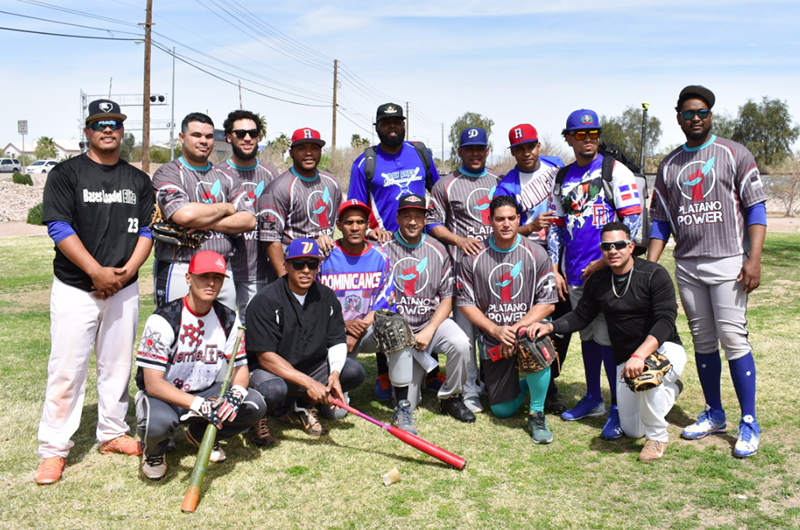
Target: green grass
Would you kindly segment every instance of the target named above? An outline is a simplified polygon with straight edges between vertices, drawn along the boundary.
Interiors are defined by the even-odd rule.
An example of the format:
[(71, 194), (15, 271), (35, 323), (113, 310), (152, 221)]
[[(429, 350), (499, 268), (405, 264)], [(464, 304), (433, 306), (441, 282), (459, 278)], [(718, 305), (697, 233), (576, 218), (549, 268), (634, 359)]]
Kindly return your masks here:
[[(460, 473), (409, 447), (374, 426), (351, 416), (340, 422), (325, 422), (331, 430), (329, 437), (314, 441), (293, 427), (272, 422), (279, 445), (261, 451), (240, 436), (225, 443), (228, 461), (209, 466), (198, 511), (191, 515), (181, 513), (180, 506), (196, 452), (179, 438), (176, 452), (167, 454), (169, 468), (164, 482), (153, 484), (138, 478), (138, 459), (118, 455), (100, 456), (94, 443), (97, 395), (92, 365), (81, 426), (75, 437), (63, 481), (41, 488), (31, 480), (38, 462), (36, 433), (44, 395), (49, 349), (49, 291), (52, 280), (52, 244), (48, 238), (0, 239), (0, 376), (0, 400), (5, 417), (0, 430), (0, 528), (34, 528), (161, 529), (176, 525), (213, 528), (677, 528), (800, 528), (800, 410), (793, 374), (798, 372), (800, 306), (800, 235), (769, 233), (765, 252), (762, 285), (752, 296), (748, 318), (759, 374), (758, 413), (765, 434), (759, 454), (745, 462), (731, 458), (733, 425), (729, 434), (689, 443), (677, 438), (681, 428), (692, 421), (703, 405), (685, 316), (677, 322), (691, 359), (684, 376), (686, 390), (669, 416), (671, 442), (662, 461), (646, 466), (635, 460), (644, 441), (626, 439), (608, 443), (599, 438), (602, 417), (569, 424), (548, 416), (555, 440), (550, 446), (535, 446), (526, 432), (524, 412), (504, 421), (483, 413), (472, 426), (438, 415), (436, 398), (428, 392), (416, 416), (422, 437), (468, 459), (467, 469)], [(351, 394), (354, 406), (387, 423), (392, 410), (373, 399), (374, 358), (361, 357), (369, 375), (366, 383)], [(567, 401), (574, 404), (584, 391), (582, 366), (575, 341), (559, 385)], [(141, 323), (152, 311), (150, 262), (143, 267)], [(723, 369), (723, 400), (733, 421), (738, 407), (728, 371)], [(386, 488), (380, 476), (396, 466), (403, 478)], [(666, 255), (664, 262), (672, 273), (671, 259)], [(130, 408), (129, 425), (136, 423)]]

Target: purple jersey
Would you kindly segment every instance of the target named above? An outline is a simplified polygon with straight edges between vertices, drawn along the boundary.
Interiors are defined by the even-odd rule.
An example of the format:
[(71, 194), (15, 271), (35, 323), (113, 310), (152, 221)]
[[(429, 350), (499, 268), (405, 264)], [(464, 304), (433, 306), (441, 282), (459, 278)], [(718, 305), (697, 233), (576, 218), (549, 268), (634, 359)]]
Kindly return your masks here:
[(321, 264), (317, 279), (332, 290), (342, 305), (344, 320), (363, 319), (369, 312), (384, 308), (393, 309), (395, 294), (391, 262), (384, 249), (368, 244), (366, 249), (359, 255), (348, 254), (342, 249), (340, 241), (336, 241), (335, 246), (328, 257)]
[(740, 255), (746, 252), (747, 231), (745, 225), (744, 210), (767, 199), (753, 156), (745, 147), (733, 141), (713, 136), (708, 142), (696, 148), (681, 146), (668, 155), (660, 164), (655, 184), (650, 214), (653, 221), (669, 221), (676, 242), (674, 258), (720, 258)]
[[(532, 173), (522, 173), (515, 167), (504, 177), (498, 186), (495, 195), (506, 195), (514, 197), (522, 210), (520, 221), (522, 225), (532, 223), (538, 215), (548, 213), (555, 176), (563, 165), (559, 159), (552, 157), (546, 160), (540, 156), (539, 167)], [(537, 232), (533, 232), (529, 235), (530, 239), (542, 245), (546, 245), (546, 228)]]
[(280, 242), (287, 247), (294, 239), (303, 238), (315, 239), (324, 233), (332, 238), (337, 220), (338, 210), (342, 200), (341, 189), (335, 177), (329, 173), (320, 170), (315, 177), (310, 179), (300, 175), (290, 168), (267, 186), (265, 193), (268, 197), (263, 209), (259, 209), (259, 236), (262, 241), (271, 242)]
[[(557, 303), (557, 297), (552, 266), (546, 251), (539, 245), (518, 235), (516, 241), (510, 249), (502, 250), (495, 246), (493, 235), (483, 242), (481, 249), (476, 256), (464, 255), (458, 272), (459, 292), (457, 299), (458, 306), (475, 306), (497, 325), (506, 326), (514, 325), (535, 305)], [(482, 341), (491, 346), (497, 345), (497, 340), (482, 331)]]
[[(258, 237), (258, 228), (250, 232), (241, 233), (241, 237), (234, 238), (235, 253), (230, 261), (235, 281), (266, 281), (269, 265), (267, 257), (266, 244), (259, 244)], [(242, 188), (241, 200), (250, 202), (255, 212), (259, 212), (258, 206), (265, 194), (265, 187), (279, 175), (276, 169), (258, 160), (255, 166), (248, 168), (237, 166), (229, 159), (215, 167), (232, 176), (236, 185)]]
[[(242, 200), (243, 189), (235, 184), (233, 177), (209, 164), (203, 167), (190, 166), (183, 158), (179, 158), (161, 166), (154, 174), (152, 182), (155, 192), (155, 200), (167, 218), (171, 218), (176, 211), (192, 202), (214, 204), (226, 202), (233, 203), (239, 212), (243, 211), (255, 214), (250, 201)], [(218, 253), (227, 259), (234, 253), (232, 238), (222, 232), (206, 231), (201, 246), (195, 249), (183, 246), (169, 245), (155, 241), (155, 256), (157, 260), (173, 262), (189, 262), (196, 252), (210, 250)]]
[(400, 238), (399, 232), (395, 232), (393, 238), (384, 245), (393, 265), (393, 271), (396, 299), (397, 313), (405, 317), (416, 334), (428, 324), (441, 300), (454, 297), (453, 269), (450, 258), (444, 246), (438, 241), (423, 234), (420, 242), (412, 246)]
[[(396, 154), (387, 154), (379, 146), (375, 146), (376, 156), (375, 172), (369, 190), (366, 189), (365, 158), (364, 153), (354, 161), (351, 172), (347, 199), (356, 199), (371, 206), (373, 214), (380, 227), (389, 231), (397, 230), (396, 216), (399, 199), (402, 195), (411, 193), (426, 196), (426, 174), (424, 165), (413, 145), (409, 142), (404, 142), (401, 150)], [(433, 183), (440, 179), (433, 163), (430, 169)]]

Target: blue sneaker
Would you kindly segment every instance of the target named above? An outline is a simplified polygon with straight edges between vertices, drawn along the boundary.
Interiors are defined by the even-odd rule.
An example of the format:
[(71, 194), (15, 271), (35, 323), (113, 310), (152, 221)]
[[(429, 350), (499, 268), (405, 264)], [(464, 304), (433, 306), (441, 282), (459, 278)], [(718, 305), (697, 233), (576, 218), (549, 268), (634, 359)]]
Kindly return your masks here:
[(746, 458), (756, 454), (759, 446), (761, 430), (758, 424), (752, 416), (749, 415), (742, 418), (737, 431), (738, 439), (734, 447), (733, 456), (740, 458)]
[(418, 435), (418, 433), (414, 420), (410, 402), (407, 400), (401, 400), (395, 408), (391, 418), (391, 422), (393, 426), (415, 435)]
[(387, 401), (392, 399), (392, 387), (389, 378), (388, 374), (381, 374), (376, 378), (375, 385), (375, 396), (377, 400), (383, 401)]
[(579, 420), (588, 416), (600, 416), (606, 413), (603, 400), (596, 401), (585, 395), (576, 406), (562, 413), (561, 416), (562, 420), (569, 421)]
[(706, 410), (698, 416), (698, 421), (693, 424), (686, 427), (681, 434), (682, 439), (695, 440), (703, 438), (711, 434), (725, 433), (727, 429), (726, 420), (726, 416), (724, 410), (715, 410), (706, 404)]
[(608, 419), (602, 430), (601, 437), (605, 440), (613, 441), (622, 437), (624, 433), (621, 427), (617, 405), (611, 405)]

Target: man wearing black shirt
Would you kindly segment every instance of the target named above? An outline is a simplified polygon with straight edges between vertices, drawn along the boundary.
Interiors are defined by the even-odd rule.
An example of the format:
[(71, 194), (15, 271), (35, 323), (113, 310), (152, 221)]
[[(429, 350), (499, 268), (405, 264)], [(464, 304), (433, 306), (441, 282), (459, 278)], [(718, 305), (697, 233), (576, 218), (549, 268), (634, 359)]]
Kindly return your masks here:
[[(262, 289), (250, 302), (246, 316), (247, 327), (246, 345), (251, 372), (250, 385), (263, 395), (269, 410), (290, 407), (285, 416), (290, 423), (299, 423), (308, 435), (323, 436), (329, 431), (318, 421), (316, 404), (331, 408), (331, 397), (345, 401), (344, 393), (359, 386), (365, 378), (364, 368), (356, 361), (347, 358), (346, 332), (341, 305), (332, 290), (314, 280), (322, 255), (316, 242), (306, 238), (295, 239), (287, 248), (285, 267), (286, 275)], [(254, 442), (259, 445), (270, 445), (274, 443), (265, 417), (255, 427)]]
[[(539, 323), (530, 327), (528, 332), (531, 337), (548, 333), (570, 333), (585, 328), (601, 310), (606, 316), (616, 364), (618, 412), (621, 426), (626, 436), (634, 438), (646, 437), (646, 443), (639, 457), (639, 461), (650, 462), (661, 458), (668, 443), (667, 422), (665, 417), (676, 401), (682, 385), (678, 380), (686, 363), (686, 355), (675, 324), (677, 307), (673, 282), (665, 268), (637, 258), (632, 255), (634, 247), (628, 227), (619, 222), (605, 224), (601, 232), (601, 248), (604, 260), (609, 267), (595, 272), (586, 283), (583, 295), (574, 311), (551, 323)], [(663, 384), (646, 392), (634, 393), (625, 385), (623, 377), (636, 378), (642, 373), (645, 359), (657, 350), (671, 361), (673, 369), (666, 374)]]

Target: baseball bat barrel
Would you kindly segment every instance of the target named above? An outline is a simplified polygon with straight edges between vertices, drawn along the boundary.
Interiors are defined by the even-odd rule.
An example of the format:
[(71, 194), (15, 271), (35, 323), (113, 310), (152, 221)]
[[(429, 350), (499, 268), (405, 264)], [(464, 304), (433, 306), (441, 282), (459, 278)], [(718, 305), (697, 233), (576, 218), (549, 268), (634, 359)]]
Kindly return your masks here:
[[(195, 464), (190, 479), (189, 485), (185, 494), (181, 508), (182, 512), (191, 513), (195, 511), (199, 500), (202, 485), (216, 437), (217, 429), (213, 424), (209, 423), (206, 429), (198, 451)], [(223, 397), (227, 391), (232, 375), (236, 357), (238, 352), (245, 328), (240, 325), (237, 335), (233, 351), (229, 360), (225, 377), (222, 384), (219, 397)]]
[(373, 418), (345, 403), (337, 399), (332, 399), (333, 404), (350, 412), (384, 429), (397, 438), (409, 445), (459, 470), (463, 470), (466, 465), (466, 460), (435, 445), (415, 435), (398, 428), (388, 425)]

